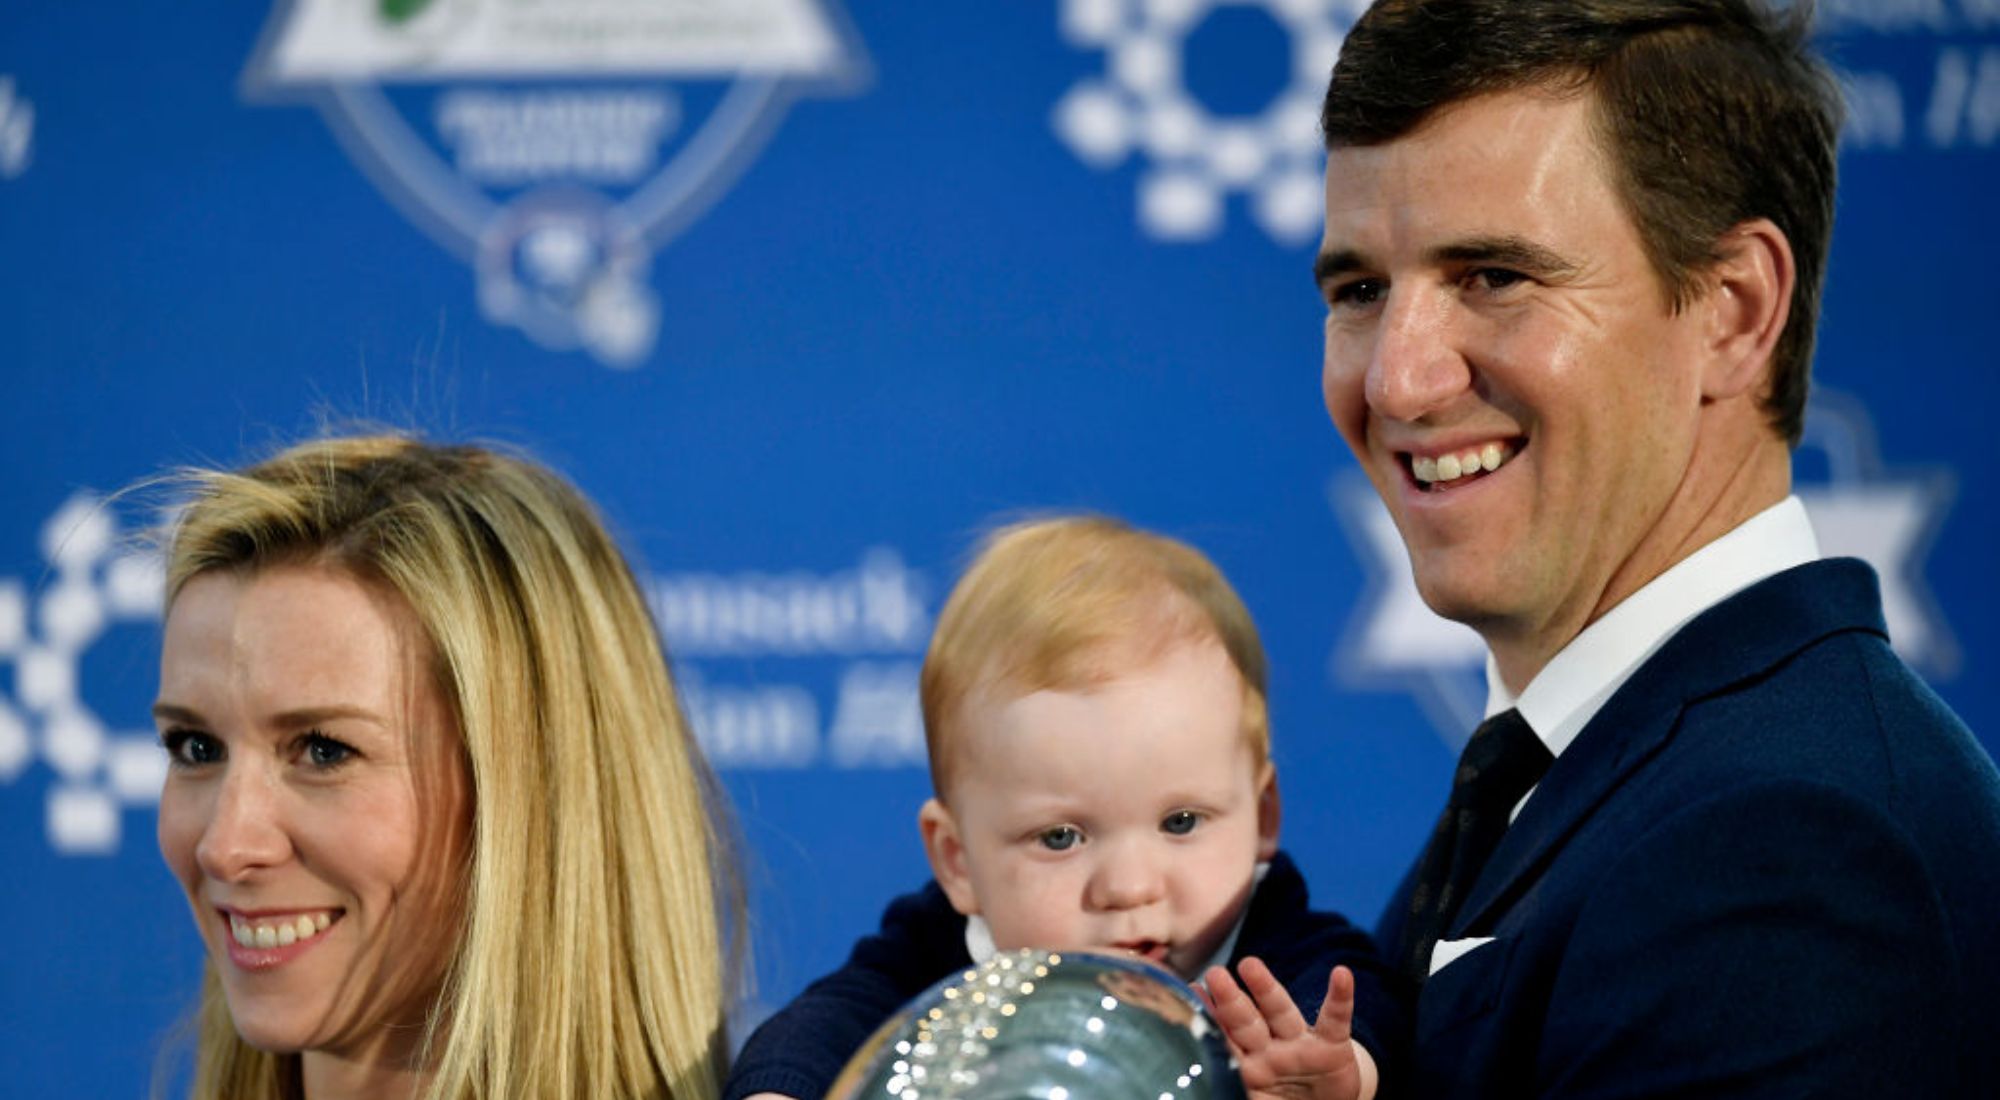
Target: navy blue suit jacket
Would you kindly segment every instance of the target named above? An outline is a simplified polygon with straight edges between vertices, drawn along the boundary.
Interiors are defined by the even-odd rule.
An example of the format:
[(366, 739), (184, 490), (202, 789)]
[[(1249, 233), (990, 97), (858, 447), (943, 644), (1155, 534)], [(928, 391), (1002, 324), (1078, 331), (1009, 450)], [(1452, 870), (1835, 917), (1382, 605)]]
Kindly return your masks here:
[[(844, 967), (818, 980), (758, 1028), (745, 1044), (723, 1092), (723, 1100), (737, 1100), (760, 1092), (773, 1092), (804, 1100), (816, 1100), (828, 1090), (843, 1064), (894, 1011), (936, 982), (972, 965), (965, 943), (966, 919), (955, 911), (936, 882), (890, 903), (878, 932), (859, 941)], [(1378, 955), (1367, 933), (1336, 914), (1310, 910), (1306, 884), (1290, 858), (1279, 852), (1251, 897), (1230, 963), (1254, 954), (1267, 964), (1308, 1019), (1315, 1019), (1334, 966), (1346, 964), (1356, 975), (1355, 1038), (1378, 1059), (1396, 1059), (1408, 1025), (1405, 1005), (1390, 988), (1399, 978)]]
[[(1419, 994), (1413, 1068), (1400, 1083), (1422, 1097), (2000, 1096), (2000, 1023), (1993, 1007), (2000, 984), (2000, 773), (1960, 721), (1889, 650), (1874, 573), (1860, 561), (1832, 560), (1796, 567), (1749, 588), (1692, 620), (1631, 676), (1555, 762), (1484, 870), (1444, 938), (1494, 937), (1435, 973)], [(1378, 938), (1394, 944), (1410, 884), (1406, 881), (1389, 907)]]

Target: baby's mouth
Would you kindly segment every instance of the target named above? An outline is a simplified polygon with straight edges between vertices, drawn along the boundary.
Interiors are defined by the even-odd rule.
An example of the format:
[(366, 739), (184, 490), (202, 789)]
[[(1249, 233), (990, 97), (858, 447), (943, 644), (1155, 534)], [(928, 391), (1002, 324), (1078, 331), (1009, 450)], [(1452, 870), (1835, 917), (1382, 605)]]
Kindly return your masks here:
[(1132, 940), (1117, 943), (1112, 946), (1122, 951), (1164, 966), (1171, 946), (1163, 941), (1149, 940)]
[(1420, 455), (1406, 451), (1401, 457), (1411, 478), (1424, 492), (1437, 492), (1467, 484), (1498, 469), (1525, 449), (1525, 439), (1492, 440), (1480, 445), (1456, 449), (1440, 455)]

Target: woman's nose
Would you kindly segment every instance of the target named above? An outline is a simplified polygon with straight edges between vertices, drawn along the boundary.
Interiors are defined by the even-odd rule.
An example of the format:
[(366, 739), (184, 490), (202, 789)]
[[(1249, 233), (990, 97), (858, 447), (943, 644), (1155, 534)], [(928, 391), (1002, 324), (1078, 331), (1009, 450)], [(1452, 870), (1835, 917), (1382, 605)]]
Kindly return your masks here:
[(282, 863), (290, 854), (290, 842), (282, 820), (283, 800), (272, 788), (270, 778), (253, 768), (232, 768), (220, 780), (209, 818), (196, 848), (197, 861), (205, 875), (222, 882), (240, 882), (258, 869)]

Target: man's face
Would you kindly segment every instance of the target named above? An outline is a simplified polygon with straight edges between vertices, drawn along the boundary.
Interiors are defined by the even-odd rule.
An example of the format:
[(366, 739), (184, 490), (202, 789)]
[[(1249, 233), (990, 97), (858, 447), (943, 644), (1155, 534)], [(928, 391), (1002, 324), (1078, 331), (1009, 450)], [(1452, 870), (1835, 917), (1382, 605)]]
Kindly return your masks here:
[(1674, 558), (1676, 535), (1662, 519), (1693, 459), (1701, 405), (1699, 313), (1673, 314), (1610, 178), (1590, 125), (1590, 99), (1528, 91), (1479, 97), (1447, 108), (1411, 134), (1385, 145), (1334, 149), (1328, 157), (1326, 229), (1318, 268), (1327, 303), (1323, 386), (1330, 417), (1363, 466), (1398, 525), (1422, 596), (1438, 613), (1479, 628), (1507, 670), (1507, 646), (1526, 637), (1542, 660), (1603, 611), (1607, 590), (1631, 591), (1631, 573)]

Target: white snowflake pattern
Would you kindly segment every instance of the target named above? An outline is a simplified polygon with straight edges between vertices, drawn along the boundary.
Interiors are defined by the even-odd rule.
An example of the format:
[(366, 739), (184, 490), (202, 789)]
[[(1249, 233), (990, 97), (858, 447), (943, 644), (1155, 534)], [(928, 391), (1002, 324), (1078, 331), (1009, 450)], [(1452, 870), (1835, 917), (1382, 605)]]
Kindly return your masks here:
[(13, 665), (14, 699), (0, 698), (0, 783), (16, 782), (38, 757), (55, 776), (47, 796), (46, 829), (50, 845), (65, 854), (110, 854), (119, 848), (123, 807), (155, 804), (167, 764), (150, 731), (111, 730), (84, 699), (78, 682), (81, 656), (114, 625), (158, 620), (163, 581), (158, 555), (130, 545), (109, 508), (87, 491), (72, 496), (42, 527), (40, 548), (48, 569), (33, 590), (19, 578), (0, 578), (0, 663)]
[[(1238, 193), (1248, 196), (1253, 219), (1273, 239), (1288, 246), (1308, 242), (1319, 232), (1322, 214), (1321, 147), (1317, 123), (1321, 97), (1346, 29), (1366, 6), (1366, 0), (1064, 0), (1060, 31), (1073, 44), (1106, 52), (1105, 75), (1080, 81), (1054, 106), (1054, 130), (1081, 160), (1100, 170), (1115, 167), (1137, 152), (1148, 161), (1139, 181), (1137, 218), (1148, 233), (1162, 240), (1188, 241), (1212, 238), (1224, 224), (1226, 197)], [(1286, 86), (1256, 115), (1215, 115), (1188, 91), (1183, 79), (1183, 53), (1188, 36), (1217, 8), (1227, 6), (1262, 8), (1287, 32), (1293, 68)]]

